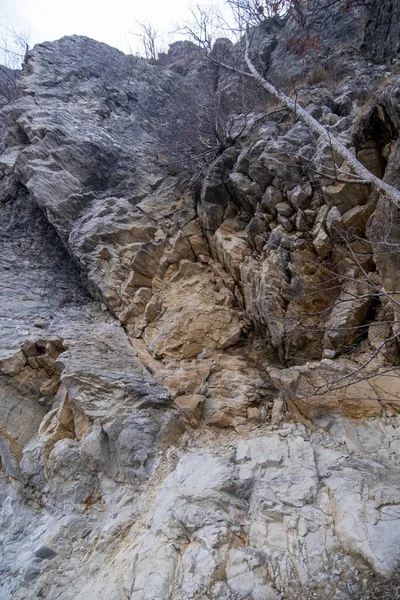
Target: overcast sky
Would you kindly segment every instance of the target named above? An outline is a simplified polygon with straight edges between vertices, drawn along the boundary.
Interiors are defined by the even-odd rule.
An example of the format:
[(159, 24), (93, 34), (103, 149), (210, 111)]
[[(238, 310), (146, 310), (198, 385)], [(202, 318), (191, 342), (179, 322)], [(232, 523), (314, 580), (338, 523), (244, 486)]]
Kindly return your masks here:
[[(126, 51), (137, 42), (137, 38), (129, 34), (135, 29), (137, 21), (150, 22), (162, 33), (166, 41), (174, 41), (167, 38), (168, 32), (173, 31), (175, 23), (185, 19), (188, 14), (189, 7), (195, 3), (188, 0), (0, 0), (0, 24), (9, 23), (14, 29), (29, 32), (29, 38), (30, 46), (45, 41), (55, 40), (65, 35), (76, 34), (82, 34), (107, 43), (120, 49)], [(224, 0), (206, 0), (200, 4), (214, 4), (220, 6), (224, 4)]]

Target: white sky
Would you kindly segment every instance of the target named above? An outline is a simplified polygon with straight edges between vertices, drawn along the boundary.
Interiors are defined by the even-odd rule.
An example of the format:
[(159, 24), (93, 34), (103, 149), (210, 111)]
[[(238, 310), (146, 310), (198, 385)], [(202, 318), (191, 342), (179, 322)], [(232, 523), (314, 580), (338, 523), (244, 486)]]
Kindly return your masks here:
[[(137, 39), (129, 33), (137, 27), (136, 22), (151, 22), (162, 35), (167, 42), (173, 41), (168, 35), (177, 23), (187, 18), (189, 9), (195, 2), (188, 0), (0, 0), (0, 24), (8, 23), (17, 31), (23, 30), (29, 33), (29, 42), (30, 46), (41, 42), (55, 40), (65, 35), (80, 34), (105, 42), (124, 51), (137, 44)], [(225, 0), (209, 0), (200, 4), (211, 4), (223, 6)]]

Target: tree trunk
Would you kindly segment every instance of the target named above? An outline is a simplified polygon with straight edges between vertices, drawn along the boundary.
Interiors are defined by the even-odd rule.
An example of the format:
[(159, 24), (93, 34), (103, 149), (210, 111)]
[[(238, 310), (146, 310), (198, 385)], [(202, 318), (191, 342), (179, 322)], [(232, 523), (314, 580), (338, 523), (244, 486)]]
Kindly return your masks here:
[[(254, 80), (283, 104), (293, 112), (315, 132), (319, 136), (327, 141), (331, 146), (343, 159), (359, 179), (358, 183), (369, 184), (377, 192), (383, 195), (398, 209), (400, 209), (400, 190), (372, 174), (349, 150), (340, 140), (330, 133), (328, 129), (296, 102), (262, 76), (254, 65), (249, 54), (250, 49), (249, 30), (248, 26), (246, 36), (246, 42), (245, 61), (249, 71), (245, 71), (216, 60), (209, 56), (210, 61), (230, 71)], [(393, 0), (393, 3), (400, 4), (400, 0)], [(392, 0), (381, 0), (385, 3)]]

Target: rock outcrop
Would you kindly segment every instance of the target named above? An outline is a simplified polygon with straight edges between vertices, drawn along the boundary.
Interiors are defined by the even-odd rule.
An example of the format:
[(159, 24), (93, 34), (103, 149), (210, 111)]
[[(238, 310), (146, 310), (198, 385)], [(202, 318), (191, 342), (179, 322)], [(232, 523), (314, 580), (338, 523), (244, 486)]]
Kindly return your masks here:
[[(192, 44), (175, 45), (162, 64), (153, 65), (83, 37), (74, 36), (36, 46), (28, 55), (16, 100), (4, 107), (4, 150), (0, 158), (1, 273), (0, 408), (0, 472), (1, 598), (8, 599), (213, 600), (345, 599), (362, 597), (375, 577), (392, 577), (399, 562), (400, 396), (398, 381), (398, 226), (390, 221), (386, 203), (365, 184), (345, 183), (349, 170), (327, 145), (280, 107), (250, 115), (239, 137), (210, 163), (197, 191), (168, 159), (169, 136), (161, 140), (172, 102), (205, 78), (201, 55)], [(332, 85), (299, 82), (298, 100), (346, 144), (369, 169), (396, 186), (399, 124), (397, 67), (373, 66), (354, 49), (344, 58), (355, 74)], [(268, 31), (260, 31), (264, 52), (259, 55), (272, 74), (280, 62)], [(225, 92), (230, 77), (213, 72), (217, 93)], [(214, 51), (230, 55), (232, 45), (221, 41)], [(290, 56), (291, 66), (301, 74), (301, 59)]]

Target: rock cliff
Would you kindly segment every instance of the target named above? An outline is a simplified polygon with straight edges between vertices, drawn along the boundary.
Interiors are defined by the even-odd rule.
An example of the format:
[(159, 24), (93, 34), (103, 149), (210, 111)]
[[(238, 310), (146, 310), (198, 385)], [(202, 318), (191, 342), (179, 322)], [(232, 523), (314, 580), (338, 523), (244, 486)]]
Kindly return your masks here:
[[(208, 63), (192, 43), (175, 44), (162, 64), (151, 64), (84, 37), (74, 36), (38, 45), (28, 53), (16, 99), (3, 108), (4, 140), (0, 161), (1, 269), (0, 410), (0, 572), (1, 599), (120, 600), (206, 600), (360, 599), (395, 585), (400, 553), (400, 394), (398, 369), (398, 210), (363, 183), (352, 184), (348, 167), (302, 123), (268, 98), (259, 99), (244, 116), (237, 111), (236, 80)], [(294, 81), (299, 102), (345, 144), (370, 171), (399, 187), (400, 63), (374, 64), (362, 49), (367, 41), (358, 33), (366, 15), (361, 11), (326, 30), (325, 54), (316, 65), (285, 49), (292, 24), (261, 29), (252, 43), (261, 64), (286, 87)], [(190, 102), (211, 73), (219, 100), (223, 97), (241, 129), (197, 174), (200, 185), (191, 185), (175, 158), (190, 153)], [(234, 48), (221, 40), (213, 51), (229, 57)], [(287, 80), (281, 75), (287, 60)]]

